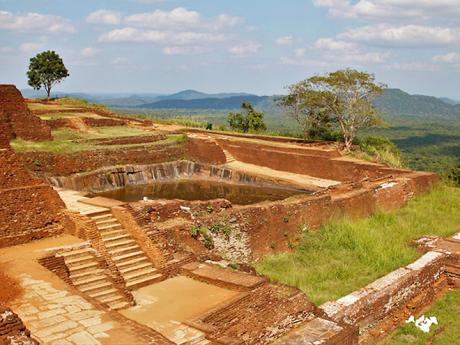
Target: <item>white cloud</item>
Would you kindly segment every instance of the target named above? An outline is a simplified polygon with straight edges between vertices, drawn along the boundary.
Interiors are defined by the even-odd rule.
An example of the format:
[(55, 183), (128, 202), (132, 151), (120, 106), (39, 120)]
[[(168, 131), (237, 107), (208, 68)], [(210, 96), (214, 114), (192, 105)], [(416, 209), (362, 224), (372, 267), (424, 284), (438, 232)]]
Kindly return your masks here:
[(197, 46), (170, 46), (163, 48), (162, 52), (166, 55), (186, 55), (201, 54), (207, 51), (205, 48)]
[(321, 38), (316, 41), (314, 46), (316, 49), (327, 50), (355, 50), (357, 45), (353, 43), (340, 40), (336, 40), (331, 38)]
[(127, 58), (123, 57), (117, 57), (113, 59), (112, 59), (111, 63), (115, 65), (127, 65), (129, 61)]
[(149, 28), (172, 28), (196, 26), (196, 25), (200, 24), (202, 19), (200, 13), (196, 11), (190, 11), (182, 7), (179, 7), (169, 11), (156, 10), (152, 12), (144, 13), (134, 14), (125, 18), (126, 23), (133, 26)]
[(89, 47), (87, 47), (80, 50), (80, 54), (82, 57), (89, 58), (93, 57), (99, 54), (99, 50), (95, 48)]
[(215, 30), (222, 30), (222, 29), (235, 27), (241, 24), (244, 21), (239, 17), (233, 16), (226, 14), (222, 14), (220, 15), (219, 15), (215, 18), (211, 20), (211, 22), (209, 26)]
[(0, 30), (31, 32), (42, 34), (46, 32), (49, 33), (71, 33), (76, 32), (75, 28), (68, 19), (59, 16), (39, 14), (40, 13), (28, 13), (20, 15), (5, 11), (0, 11)]
[(433, 61), (435, 62), (442, 63), (460, 63), (460, 53), (453, 52), (442, 55), (438, 55), (433, 57)]
[(225, 41), (226, 36), (222, 34), (206, 33), (187, 31), (180, 32), (170, 31), (144, 30), (128, 27), (127, 28), (117, 29), (111, 31), (103, 34), (99, 37), (99, 41), (103, 42), (120, 43), (127, 43), (131, 42), (140, 43), (148, 43), (167, 44), (184, 45), (196, 43), (213, 43)]
[(258, 43), (254, 42), (246, 42), (234, 46), (229, 49), (229, 51), (232, 55), (240, 57), (252, 55), (256, 54), (262, 46)]
[(289, 45), (293, 44), (295, 40), (293, 36), (282, 36), (280, 37), (279, 37), (275, 40), (276, 44), (281, 45)]
[(116, 11), (102, 9), (91, 13), (87, 16), (86, 20), (88, 23), (97, 24), (115, 25), (120, 23), (122, 17), (120, 13)]
[(294, 55), (297, 57), (301, 57), (305, 56), (305, 55), (307, 51), (307, 49), (305, 48), (299, 48), (294, 50)]
[(460, 28), (438, 27), (414, 25), (394, 26), (384, 24), (366, 26), (350, 29), (339, 35), (339, 38), (372, 45), (415, 47), (420, 46), (422, 47), (447, 45), (456, 43), (460, 43)]
[(377, 20), (384, 18), (393, 20), (397, 18), (427, 19), (446, 16), (455, 16), (460, 14), (459, 0), (360, 0), (352, 2), (351, 0), (313, 0), (314, 4), (319, 7), (327, 7), (330, 15), (337, 17), (352, 18), (360, 19)]
[(25, 42), (20, 45), (20, 50), (24, 52), (35, 52), (41, 49), (44, 46), (40, 43), (34, 42)]
[(431, 72), (435, 72), (440, 70), (440, 67), (438, 65), (421, 62), (412, 62), (408, 63), (395, 63), (384, 66), (385, 70), (407, 71), (416, 71)]

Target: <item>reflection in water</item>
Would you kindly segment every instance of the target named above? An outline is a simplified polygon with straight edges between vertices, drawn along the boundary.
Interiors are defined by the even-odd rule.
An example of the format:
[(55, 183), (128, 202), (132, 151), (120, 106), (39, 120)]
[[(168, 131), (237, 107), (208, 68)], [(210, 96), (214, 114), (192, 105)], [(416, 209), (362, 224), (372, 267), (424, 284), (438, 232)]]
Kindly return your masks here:
[(236, 185), (214, 181), (202, 180), (174, 180), (176, 181), (158, 182), (154, 184), (146, 185), (133, 185), (123, 188), (95, 194), (97, 196), (101, 196), (127, 202), (139, 201), (146, 197), (153, 200), (158, 199), (206, 200), (224, 198), (228, 200), (233, 204), (246, 205), (268, 200), (269, 201), (280, 200), (296, 194), (305, 193), (305, 191), (287, 189), (271, 187), (263, 187), (252, 185)]

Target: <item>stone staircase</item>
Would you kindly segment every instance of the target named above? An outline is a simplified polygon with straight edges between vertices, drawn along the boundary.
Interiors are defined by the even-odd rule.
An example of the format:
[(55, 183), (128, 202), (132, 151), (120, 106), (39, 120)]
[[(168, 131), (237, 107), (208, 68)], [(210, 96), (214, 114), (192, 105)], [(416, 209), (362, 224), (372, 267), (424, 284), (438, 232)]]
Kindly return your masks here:
[(226, 163), (231, 163), (236, 161), (236, 160), (231, 153), (226, 150), (223, 149), (224, 154), (226, 158)]
[(162, 280), (163, 276), (157, 270), (133, 237), (127, 232), (110, 211), (104, 211), (90, 216), (96, 224), (102, 238), (103, 243), (111, 257), (111, 259), (121, 274), (126, 283), (126, 287), (130, 290), (136, 289), (156, 282)]
[(111, 279), (107, 274), (95, 255), (95, 250), (89, 247), (87, 248), (77, 249), (64, 252), (60, 254), (64, 259), (64, 261), (70, 273), (70, 280), (75, 287), (83, 293), (112, 309), (122, 309), (131, 305), (130, 301), (114, 285)]

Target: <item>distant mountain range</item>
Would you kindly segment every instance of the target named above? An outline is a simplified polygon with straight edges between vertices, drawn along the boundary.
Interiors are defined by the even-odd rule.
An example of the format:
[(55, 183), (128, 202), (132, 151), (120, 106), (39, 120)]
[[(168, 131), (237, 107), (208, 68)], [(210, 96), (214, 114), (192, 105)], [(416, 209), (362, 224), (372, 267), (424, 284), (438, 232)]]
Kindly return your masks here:
[[(83, 98), (89, 101), (102, 103), (110, 107), (121, 108), (157, 109), (224, 110), (230, 110), (239, 109), (242, 102), (249, 101), (260, 111), (276, 113), (281, 111), (276, 102), (277, 96), (261, 96), (245, 93), (224, 93), (210, 94), (192, 90), (185, 90), (174, 94), (162, 95), (152, 93), (138, 94), (99, 94), (69, 93), (55, 92), (54, 96), (61, 97), (67, 96)], [(384, 93), (375, 100), (375, 105), (386, 115), (392, 117), (427, 117), (460, 119), (460, 102), (447, 98), (439, 98), (421, 95), (411, 95), (399, 89), (386, 89)], [(22, 91), (23, 95), (30, 98), (43, 97), (43, 93), (27, 89)]]

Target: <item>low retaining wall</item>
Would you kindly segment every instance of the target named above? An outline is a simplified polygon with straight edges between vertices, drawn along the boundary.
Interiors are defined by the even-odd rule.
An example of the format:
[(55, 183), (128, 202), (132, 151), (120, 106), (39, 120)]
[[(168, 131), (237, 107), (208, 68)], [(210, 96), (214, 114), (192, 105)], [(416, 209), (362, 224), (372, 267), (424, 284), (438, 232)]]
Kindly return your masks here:
[[(123, 126), (127, 125), (127, 120), (107, 118), (97, 118), (83, 117), (82, 120), (87, 126), (94, 127), (106, 127)], [(75, 127), (71, 119), (65, 118), (58, 118), (54, 119), (44, 120), (44, 121), (49, 127), (53, 129), (64, 128), (73, 128)], [(82, 111), (87, 112), (86, 109)]]
[(443, 292), (447, 285), (447, 278), (445, 274), (445, 266), (449, 259), (449, 254), (434, 251), (430, 251), (413, 263), (405, 267), (392, 272), (361, 289), (335, 301), (325, 303), (321, 307), (329, 317), (338, 322), (343, 322), (360, 327), (360, 340), (363, 341), (386, 334), (407, 320), (410, 315), (414, 315), (428, 306)]
[(248, 143), (221, 139), (217, 139), (218, 143), (233, 156), (238, 160), (243, 162), (262, 166), (281, 171), (285, 171), (293, 173), (303, 174), (315, 177), (345, 182), (348, 181), (357, 181), (368, 178), (372, 179), (392, 175), (400, 175), (410, 171), (399, 169), (394, 169), (381, 164), (372, 163), (358, 160), (350, 159), (346, 157), (329, 156), (323, 152), (314, 153), (310, 153), (306, 150), (295, 152), (289, 152), (285, 149), (257, 143)]
[(148, 164), (172, 161), (182, 159), (185, 154), (183, 146), (179, 145), (156, 145), (158, 146), (146, 148), (107, 150), (86, 151), (70, 154), (64, 154), (49, 152), (32, 152), (18, 153), (18, 155), (28, 169), (44, 176), (64, 176), (98, 169), (107, 166), (113, 166), (129, 164)]

